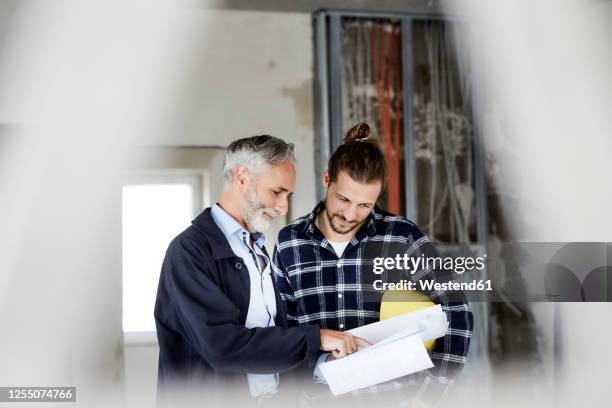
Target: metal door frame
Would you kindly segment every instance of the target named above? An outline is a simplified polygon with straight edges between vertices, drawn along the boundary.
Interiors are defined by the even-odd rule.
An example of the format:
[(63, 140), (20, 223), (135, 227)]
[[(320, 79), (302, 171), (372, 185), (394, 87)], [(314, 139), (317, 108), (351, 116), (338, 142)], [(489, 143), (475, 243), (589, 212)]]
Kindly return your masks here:
[[(321, 180), (331, 152), (343, 142), (342, 123), (341, 18), (393, 19), (401, 21), (402, 37), (402, 101), (412, 101), (414, 75), (413, 68), (413, 47), (412, 30), (414, 21), (460, 21), (460, 19), (435, 14), (394, 13), (327, 10), (319, 10), (313, 14), (314, 42), (314, 107), (315, 129), (315, 164), (317, 201), (324, 199), (324, 192)], [(477, 81), (473, 81), (473, 89), (472, 108), (474, 124), (473, 144), (474, 160), (474, 176), (477, 240), (472, 246), (479, 251), (484, 251), (487, 240), (488, 220), (485, 174), (485, 156), (481, 138), (482, 132), (482, 120), (478, 114), (481, 100), (480, 90), (477, 85)], [(405, 184), (406, 218), (417, 221), (416, 170), (412, 109), (404, 109), (403, 115)], [(488, 355), (490, 326), (489, 321), (490, 309), (486, 302), (471, 305), (476, 316), (475, 323), (479, 323), (483, 336), (476, 341), (475, 348), (487, 370), (490, 366)], [(476, 64), (472, 64), (472, 72), (478, 72)]]

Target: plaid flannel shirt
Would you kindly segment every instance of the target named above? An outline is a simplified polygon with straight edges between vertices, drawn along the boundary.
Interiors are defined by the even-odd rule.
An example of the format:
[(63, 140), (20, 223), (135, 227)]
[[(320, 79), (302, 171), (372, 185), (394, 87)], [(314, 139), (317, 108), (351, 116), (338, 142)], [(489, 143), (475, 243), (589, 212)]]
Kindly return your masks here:
[[(294, 221), (280, 231), (273, 255), (273, 270), (276, 275), (280, 293), (287, 306), (289, 325), (297, 325), (317, 323), (322, 327), (342, 331), (379, 321), (380, 302), (370, 302), (364, 294), (364, 248), (367, 243), (398, 244), (409, 257), (424, 254), (437, 254), (430, 240), (409, 220), (383, 211), (376, 206), (367, 222), (357, 232), (348, 244), (342, 256), (338, 257), (329, 242), (315, 225), (316, 217), (323, 207), (322, 201), (311, 213)], [(395, 381), (360, 391), (373, 392), (401, 387), (405, 385), (421, 385), (416, 397), (435, 405), (453, 382), (465, 364), (472, 332), (473, 317), (463, 294), (453, 293), (452, 302), (446, 291), (424, 292), (434, 303), (441, 305), (449, 323), (449, 328), (445, 336), (436, 341), (431, 356), (435, 368), (403, 378), (401, 382)], [(413, 282), (421, 279), (441, 281), (445, 280), (437, 270), (421, 269), (410, 275)]]

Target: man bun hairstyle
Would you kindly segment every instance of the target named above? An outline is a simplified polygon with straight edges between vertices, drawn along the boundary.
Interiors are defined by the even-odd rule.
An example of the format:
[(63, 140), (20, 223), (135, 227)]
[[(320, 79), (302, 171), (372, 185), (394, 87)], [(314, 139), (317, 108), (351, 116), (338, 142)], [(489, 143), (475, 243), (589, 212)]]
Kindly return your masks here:
[(352, 127), (347, 133), (344, 138), (345, 143), (353, 141), (366, 141), (370, 135), (371, 130), (368, 124), (362, 122)]
[(236, 167), (245, 167), (252, 173), (258, 173), (267, 166), (276, 166), (289, 159), (295, 165), (295, 158), (293, 150), (294, 145), (274, 136), (266, 135), (260, 135), (251, 137), (239, 139), (232, 142), (225, 151), (223, 166), (223, 173), (225, 181), (231, 181)]
[(328, 173), (330, 182), (335, 182), (340, 171), (345, 171), (354, 180), (365, 183), (380, 181), (385, 185), (387, 178), (387, 168), (385, 156), (379, 147), (377, 139), (371, 135), (371, 127), (366, 123), (361, 122), (351, 128), (345, 136), (343, 144), (339, 146), (331, 156), (328, 163)]

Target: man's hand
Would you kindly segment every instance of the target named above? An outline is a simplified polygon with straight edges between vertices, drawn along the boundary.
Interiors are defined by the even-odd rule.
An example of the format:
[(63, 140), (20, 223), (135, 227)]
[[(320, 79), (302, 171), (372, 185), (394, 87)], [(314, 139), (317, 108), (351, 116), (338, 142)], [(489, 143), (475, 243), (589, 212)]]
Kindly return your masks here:
[(348, 333), (325, 329), (320, 329), (320, 350), (331, 352), (334, 358), (341, 358), (358, 350), (359, 347), (368, 347), (372, 345), (369, 342), (361, 338), (352, 335)]

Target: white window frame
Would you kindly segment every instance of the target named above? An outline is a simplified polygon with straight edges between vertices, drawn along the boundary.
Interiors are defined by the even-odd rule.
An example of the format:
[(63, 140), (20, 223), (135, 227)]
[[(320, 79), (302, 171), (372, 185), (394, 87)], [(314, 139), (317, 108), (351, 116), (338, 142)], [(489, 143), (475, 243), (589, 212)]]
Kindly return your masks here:
[[(211, 203), (210, 194), (210, 174), (208, 170), (204, 169), (153, 169), (149, 170), (142, 170), (130, 172), (125, 178), (121, 187), (132, 185), (167, 184), (171, 181), (177, 184), (187, 184), (193, 186), (193, 212), (192, 217), (195, 218), (205, 208), (210, 207)], [(156, 331), (124, 331), (122, 322), (122, 332), (125, 346), (144, 346), (157, 345), (157, 338)], [(121, 314), (123, 323), (123, 304)], [(122, 261), (123, 259), (123, 250), (122, 252)], [(122, 269), (122, 278), (124, 272)]]

